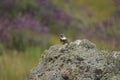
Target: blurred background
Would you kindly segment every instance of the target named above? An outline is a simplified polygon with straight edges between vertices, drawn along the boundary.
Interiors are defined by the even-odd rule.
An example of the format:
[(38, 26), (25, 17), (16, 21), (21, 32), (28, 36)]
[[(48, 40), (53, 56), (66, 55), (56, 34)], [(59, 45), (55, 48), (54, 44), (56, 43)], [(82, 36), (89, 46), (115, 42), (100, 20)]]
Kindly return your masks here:
[(73, 41), (77, 39), (87, 39), (93, 42), (97, 45), (97, 48), (111, 51), (116, 50), (120, 50), (120, 0), (0, 0), (0, 80), (27, 80), (27, 76), (31, 68), (37, 64), (41, 55), (45, 49), (47, 49), (52, 45), (60, 44), (59, 39), (59, 33), (63, 33), (68, 37), (69, 41)]

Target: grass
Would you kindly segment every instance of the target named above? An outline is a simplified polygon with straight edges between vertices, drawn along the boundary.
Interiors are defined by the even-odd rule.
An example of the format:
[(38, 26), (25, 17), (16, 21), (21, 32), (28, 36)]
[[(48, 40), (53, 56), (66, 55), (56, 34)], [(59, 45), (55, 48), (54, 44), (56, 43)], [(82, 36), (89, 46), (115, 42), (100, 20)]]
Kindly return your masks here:
[(56, 4), (63, 10), (74, 17), (82, 19), (81, 18), (84, 20), (86, 20), (90, 18), (86, 18), (87, 14), (91, 13), (93, 16), (89, 19), (91, 20), (88, 20), (88, 22), (92, 20), (103, 19), (108, 17), (113, 13), (115, 9), (114, 4), (112, 0), (99, 0), (101, 1), (92, 0), (86, 1), (88, 0), (74, 0), (76, 1), (69, 0), (69, 3), (68, 4), (63, 1), (56, 0), (52, 0), (54, 1), (54, 4)]
[(105, 50), (110, 51), (119, 50), (119, 47), (118, 50), (114, 44), (114, 42), (111, 42), (111, 45), (110, 42), (107, 42), (104, 40), (93, 39), (91, 40), (95, 45), (96, 43), (96, 47), (101, 50)]
[(28, 51), (27, 49), (25, 53), (21, 52), (13, 51), (5, 53), (4, 54), (0, 56), (0, 80), (27, 80), (27, 77), (29, 72), (33, 66), (34, 66), (38, 63), (39, 59), (41, 56), (42, 51), (44, 51), (39, 47), (35, 47), (37, 48), (29, 48)]
[[(0, 80), (27, 80), (27, 76), (30, 70), (37, 64), (38, 64), (39, 59), (41, 56), (41, 55), (45, 48), (41, 47), (43, 46), (38, 46), (36, 47), (30, 47), (24, 52), (17, 52), (16, 50), (12, 51), (7, 51), (2, 55), (0, 55)], [(53, 0), (55, 5), (56, 3), (61, 9), (74, 17), (75, 17), (79, 18), (83, 20), (87, 23), (91, 22), (97, 19), (103, 19), (110, 15), (111, 15), (114, 10), (113, 4), (112, 0), (100, 0), (102, 1), (94, 0), (89, 0), (91, 1), (83, 0), (78, 0), (74, 1), (70, 0), (70, 4), (63, 3), (65, 2), (61, 0)], [(114, 43), (115, 42), (107, 43), (107, 42), (95, 39), (94, 39), (90, 41), (92, 41), (96, 44), (98, 48), (108, 50), (115, 49), (115, 47), (112, 43)], [(53, 36), (49, 38), (51, 39), (49, 40), (52, 45), (55, 44), (59, 44), (58, 35), (51, 35)], [(90, 11), (93, 15), (92, 18), (90, 18), (86, 17), (87, 13), (89, 13)], [(67, 31), (67, 36), (69, 37), (71, 36), (70, 33), (73, 34), (71, 31)], [(79, 7), (81, 6), (85, 6), (86, 9), (82, 9), (85, 11), (80, 10)], [(119, 25), (120, 20), (115, 24), (118, 25)], [(72, 38), (70, 38), (70, 41), (72, 41)], [(115, 29), (114, 31), (116, 31)], [(74, 9), (71, 9), (72, 8)]]

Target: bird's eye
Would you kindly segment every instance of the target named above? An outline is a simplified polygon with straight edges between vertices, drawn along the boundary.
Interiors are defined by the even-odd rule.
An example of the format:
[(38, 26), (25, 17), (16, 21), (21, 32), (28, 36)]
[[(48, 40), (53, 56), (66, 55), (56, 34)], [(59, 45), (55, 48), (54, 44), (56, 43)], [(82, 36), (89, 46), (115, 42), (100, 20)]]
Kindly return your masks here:
[(62, 36), (62, 34), (59, 35)]

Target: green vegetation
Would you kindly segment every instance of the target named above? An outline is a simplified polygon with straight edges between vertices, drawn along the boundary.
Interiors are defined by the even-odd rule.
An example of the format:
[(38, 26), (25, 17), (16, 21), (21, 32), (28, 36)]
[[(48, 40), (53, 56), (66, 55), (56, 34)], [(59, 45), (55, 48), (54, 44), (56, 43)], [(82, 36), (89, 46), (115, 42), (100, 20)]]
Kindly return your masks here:
[(13, 1), (15, 0), (8, 1), (10, 0), (2, 0), (4, 1), (0, 1), (0, 52), (0, 80), (27, 80), (27, 76), (31, 68), (38, 63), (40, 57), (44, 50), (49, 48), (52, 45), (59, 44), (59, 33), (63, 33), (68, 37), (69, 41), (73, 41), (77, 39), (87, 39), (95, 43), (99, 49), (103, 49), (111, 51), (114, 50), (120, 50), (120, 14), (119, 6), (120, 4), (119, 0), (99, 0), (101, 1), (95, 0), (50, 0), (19, 0)]
[(31, 48), (27, 49), (25, 53), (16, 51), (17, 50), (11, 51), (9, 51), (0, 56), (0, 80), (27, 80), (27, 77), (29, 72), (32, 67), (38, 63), (40, 57), (43, 50), (42, 49), (41, 51), (42, 47), (33, 47), (35, 48)]

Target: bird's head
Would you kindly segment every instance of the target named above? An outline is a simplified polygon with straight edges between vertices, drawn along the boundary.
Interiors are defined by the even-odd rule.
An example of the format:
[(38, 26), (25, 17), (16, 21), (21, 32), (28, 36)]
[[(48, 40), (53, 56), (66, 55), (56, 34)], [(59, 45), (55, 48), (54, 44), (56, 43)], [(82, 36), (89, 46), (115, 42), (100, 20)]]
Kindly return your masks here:
[(67, 40), (66, 36), (64, 34), (60, 34), (60, 39), (65, 40)]
[(60, 34), (61, 39), (62, 38), (66, 36), (64, 34)]

